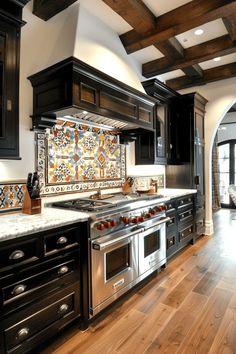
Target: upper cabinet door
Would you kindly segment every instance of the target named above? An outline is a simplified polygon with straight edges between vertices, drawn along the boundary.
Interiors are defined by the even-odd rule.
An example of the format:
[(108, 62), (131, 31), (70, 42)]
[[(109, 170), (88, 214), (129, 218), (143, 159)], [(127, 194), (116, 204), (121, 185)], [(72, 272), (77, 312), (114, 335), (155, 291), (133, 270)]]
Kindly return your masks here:
[(19, 27), (14, 24), (9, 23), (2, 18), (0, 21), (0, 159), (19, 159), (19, 81), (19, 48), (20, 32)]

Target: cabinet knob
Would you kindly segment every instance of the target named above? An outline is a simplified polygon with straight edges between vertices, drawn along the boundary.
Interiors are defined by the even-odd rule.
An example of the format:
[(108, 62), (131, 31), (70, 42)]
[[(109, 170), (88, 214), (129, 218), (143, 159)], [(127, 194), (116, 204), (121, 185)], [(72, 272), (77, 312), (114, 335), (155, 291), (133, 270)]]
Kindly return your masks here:
[(68, 304), (65, 303), (61, 305), (60, 306), (58, 310), (59, 315), (60, 314), (64, 314), (68, 311), (69, 307)]
[(181, 233), (181, 236), (184, 237), (184, 233)]
[(185, 202), (182, 200), (181, 199), (180, 204), (183, 204)]
[(63, 267), (60, 267), (58, 271), (58, 275), (62, 275), (67, 273), (69, 270), (70, 269), (66, 266), (61, 266)]
[(187, 230), (190, 232), (193, 230), (190, 228)]
[(12, 291), (11, 294), (15, 296), (20, 294), (24, 292), (26, 288), (26, 285), (22, 284), (15, 286)]
[(23, 328), (19, 330), (18, 330), (17, 334), (17, 338), (21, 339), (25, 337), (29, 334), (29, 328), (25, 327), (26, 328)]
[(22, 250), (16, 250), (12, 252), (9, 257), (9, 260), (17, 260), (22, 258), (26, 255), (25, 254)]
[(64, 236), (62, 236), (58, 238), (57, 243), (58, 245), (62, 245), (67, 243), (68, 241), (68, 239)]
[(173, 244), (173, 240), (169, 240), (169, 244), (172, 245)]

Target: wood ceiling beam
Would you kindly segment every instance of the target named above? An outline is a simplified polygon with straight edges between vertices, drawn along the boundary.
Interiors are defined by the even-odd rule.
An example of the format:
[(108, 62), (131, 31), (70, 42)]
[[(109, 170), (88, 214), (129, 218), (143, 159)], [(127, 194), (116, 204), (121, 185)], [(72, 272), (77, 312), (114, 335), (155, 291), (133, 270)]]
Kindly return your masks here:
[(202, 78), (203, 76), (203, 71), (201, 67), (197, 64), (195, 64), (195, 65), (187, 67), (186, 67), (183, 69), (182, 70), (185, 74), (186, 75), (191, 78), (195, 78), (199, 77)]
[(227, 17), (222, 19), (227, 30), (232, 41), (236, 41), (236, 14), (233, 14)]
[(78, 0), (58, 0), (60, 1), (52, 0), (34, 0), (33, 5), (33, 10), (32, 12), (38, 17), (46, 21), (58, 13), (62, 11), (72, 4)]
[[(156, 28), (156, 19), (152, 12), (148, 8), (144, 3), (137, 0), (103, 0), (109, 7), (123, 18), (127, 22), (132, 26), (134, 31), (140, 35), (144, 35), (144, 33), (149, 33)], [(166, 57), (174, 60), (183, 58), (184, 54), (184, 49), (177, 39), (174, 37), (153, 45)], [(186, 69), (186, 74), (191, 73), (191, 77), (194, 71), (197, 75), (197, 71), (192, 67)]]
[(194, 65), (204, 61), (213, 59), (217, 56), (222, 56), (230, 54), (236, 52), (236, 43), (232, 42), (232, 41), (228, 34), (195, 46), (193, 46), (184, 50), (184, 57), (178, 59), (174, 58), (171, 61), (167, 58), (162, 58), (145, 63), (142, 67), (142, 75), (148, 78), (165, 73), (171, 71), (181, 69), (183, 70), (186, 67)]
[(142, 35), (133, 30), (130, 31), (121, 35), (120, 38), (128, 54), (131, 53), (162, 41), (167, 40), (179, 34), (208, 22), (224, 17), (227, 17), (236, 11), (236, 1), (230, 0), (194, 0), (192, 1), (156, 18), (156, 28), (146, 35)]
[(148, 33), (152, 30), (154, 30), (156, 26), (156, 19), (152, 12), (148, 8), (142, 1), (132, 0), (101, 0), (105, 3), (114, 11), (118, 14), (128, 23), (132, 26), (136, 33), (143, 35), (143, 34)]
[(232, 64), (228, 64), (209, 69), (203, 71), (203, 77), (201, 78), (192, 78), (184, 76), (166, 81), (166, 85), (175, 90), (180, 90), (185, 88), (203, 85), (216, 81), (227, 79), (234, 77), (236, 77), (236, 63), (230, 63)]

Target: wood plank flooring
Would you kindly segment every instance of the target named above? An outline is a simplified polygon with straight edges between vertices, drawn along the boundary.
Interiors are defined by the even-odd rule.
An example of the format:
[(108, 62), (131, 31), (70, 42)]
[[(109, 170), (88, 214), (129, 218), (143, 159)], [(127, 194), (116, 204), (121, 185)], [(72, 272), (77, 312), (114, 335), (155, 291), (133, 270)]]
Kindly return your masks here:
[(42, 350), (40, 354), (109, 354), (134, 354), (153, 353), (170, 354), (174, 353), (183, 354), (213, 354), (220, 353), (229, 354), (236, 353), (236, 220), (231, 219), (232, 214), (236, 212), (224, 209), (214, 214), (214, 235), (201, 237), (195, 245), (186, 247), (180, 254), (170, 261), (165, 269), (142, 288), (125, 300), (122, 304), (116, 305), (107, 316), (98, 320), (91, 325), (87, 331), (81, 332), (74, 326), (68, 329), (60, 335), (58, 339), (50, 343), (46, 349)]

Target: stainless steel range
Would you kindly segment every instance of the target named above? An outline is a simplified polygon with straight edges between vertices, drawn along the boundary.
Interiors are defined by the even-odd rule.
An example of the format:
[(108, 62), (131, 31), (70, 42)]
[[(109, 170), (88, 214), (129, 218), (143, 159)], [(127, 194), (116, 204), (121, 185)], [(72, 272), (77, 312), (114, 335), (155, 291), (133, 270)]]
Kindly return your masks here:
[(170, 199), (162, 196), (150, 195), (123, 195), (120, 193), (112, 196), (106, 200), (85, 198), (69, 201), (54, 203), (55, 206), (88, 212), (90, 221), (90, 234), (88, 238), (90, 252), (89, 265), (91, 270), (90, 275), (90, 316), (92, 317), (103, 309), (139, 282), (166, 263), (166, 232), (165, 224), (169, 219), (165, 213), (166, 208), (164, 203)]

